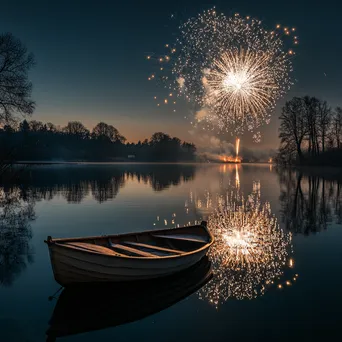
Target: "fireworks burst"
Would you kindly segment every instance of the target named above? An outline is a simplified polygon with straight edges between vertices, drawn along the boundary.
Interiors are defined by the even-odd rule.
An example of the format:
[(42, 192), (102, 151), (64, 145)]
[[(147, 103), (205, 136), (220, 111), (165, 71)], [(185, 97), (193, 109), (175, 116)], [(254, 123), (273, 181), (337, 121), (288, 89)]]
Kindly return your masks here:
[[(207, 119), (212, 120), (217, 120), (222, 127), (231, 127), (235, 132), (242, 134), (244, 127), (254, 129), (269, 117), (269, 109), (274, 107), (276, 99), (280, 97), (281, 93), (284, 91), (278, 79), (282, 80), (287, 69), (279, 61), (275, 63), (273, 59), (279, 60), (268, 51), (254, 51), (242, 49), (224, 52), (219, 59), (214, 61), (214, 65), (211, 71), (206, 74), (203, 81), (207, 90), (204, 100), (206, 106), (210, 108), (214, 116)], [(283, 58), (281, 62), (287, 62)]]
[[(167, 43), (167, 51), (164, 55), (153, 58), (160, 63), (164, 66), (159, 68), (164, 72), (160, 78), (168, 89), (195, 105), (195, 112), (201, 111), (201, 115), (194, 120), (194, 124), (206, 129), (217, 129), (237, 135), (241, 135), (246, 130), (253, 132), (264, 123), (269, 123), (270, 117), (278, 99), (283, 96), (292, 84), (290, 76), (292, 69), (291, 58), (295, 53), (293, 49), (286, 49), (283, 38), (292, 34), (296, 29), (282, 28), (279, 24), (274, 31), (267, 31), (260, 21), (249, 17), (244, 18), (237, 14), (231, 17), (227, 17), (222, 14), (218, 14), (215, 9), (210, 9), (187, 21), (179, 27), (180, 34), (173, 47)], [(293, 44), (298, 45), (298, 36), (293, 37)]]

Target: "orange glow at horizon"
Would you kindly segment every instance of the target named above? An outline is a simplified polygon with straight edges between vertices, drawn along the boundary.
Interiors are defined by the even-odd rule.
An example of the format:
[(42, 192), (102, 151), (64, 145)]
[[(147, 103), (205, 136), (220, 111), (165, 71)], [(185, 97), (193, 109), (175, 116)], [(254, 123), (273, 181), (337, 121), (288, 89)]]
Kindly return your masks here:
[(235, 151), (235, 157), (233, 156), (222, 155), (219, 157), (220, 161), (224, 162), (225, 163), (240, 163), (242, 162), (242, 158), (239, 156), (240, 144), (240, 139), (238, 138), (236, 138)]
[(242, 158), (238, 157), (228, 156), (220, 156), (220, 161), (221, 161), (225, 163), (240, 163), (242, 162)]

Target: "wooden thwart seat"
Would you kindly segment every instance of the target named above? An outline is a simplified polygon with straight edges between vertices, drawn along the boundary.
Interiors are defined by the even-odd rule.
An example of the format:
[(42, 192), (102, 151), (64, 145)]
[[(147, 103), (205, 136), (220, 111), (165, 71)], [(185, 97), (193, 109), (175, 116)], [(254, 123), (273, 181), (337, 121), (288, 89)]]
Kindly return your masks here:
[(65, 245), (72, 247), (76, 247), (79, 249), (90, 252), (94, 252), (104, 254), (113, 255), (117, 255), (117, 253), (109, 248), (98, 245), (88, 243), (80, 242), (66, 242)]
[(176, 254), (183, 254), (184, 252), (184, 251), (173, 249), (157, 246), (142, 243), (127, 241), (124, 242), (124, 243), (129, 245), (151, 249), (158, 251), (166, 252)]
[(159, 238), (172, 239), (184, 241), (187, 241), (201, 243), (207, 243), (207, 239), (205, 237), (201, 238), (201, 236), (193, 235), (189, 235), (181, 234), (183, 235), (169, 234), (165, 235), (159, 234), (153, 234), (152, 236)]
[(138, 249), (127, 246), (120, 244), (116, 244), (110, 243), (111, 248), (117, 249), (132, 254), (145, 257), (155, 257), (156, 255), (151, 253), (139, 250)]

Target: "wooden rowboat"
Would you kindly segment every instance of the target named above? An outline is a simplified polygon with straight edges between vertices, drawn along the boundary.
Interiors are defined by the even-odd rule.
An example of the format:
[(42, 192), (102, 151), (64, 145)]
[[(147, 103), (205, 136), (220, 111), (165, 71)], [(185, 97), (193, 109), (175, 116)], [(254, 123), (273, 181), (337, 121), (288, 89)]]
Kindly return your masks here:
[(79, 284), (65, 288), (59, 297), (56, 304), (46, 333), (48, 337), (47, 341), (52, 342), (61, 337), (113, 327), (139, 320), (168, 308), (202, 288), (212, 277), (211, 264), (206, 256), (193, 266), (174, 275), (157, 279), (132, 282), (85, 284)]
[(78, 283), (108, 282), (138, 280), (156, 278), (170, 275), (190, 267), (203, 258), (213, 242), (213, 237), (206, 227), (204, 220), (200, 225), (169, 229), (149, 231), (125, 234), (77, 238), (54, 239), (50, 237), (45, 241), (48, 245), (53, 272), (57, 282), (63, 286)]

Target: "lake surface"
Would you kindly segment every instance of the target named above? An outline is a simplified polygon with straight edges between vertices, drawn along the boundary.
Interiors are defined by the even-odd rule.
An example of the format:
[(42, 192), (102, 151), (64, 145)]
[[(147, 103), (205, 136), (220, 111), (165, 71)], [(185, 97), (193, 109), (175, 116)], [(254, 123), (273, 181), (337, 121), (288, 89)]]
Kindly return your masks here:
[[(0, 187), (0, 304), (0, 340), (8, 342), (17, 341), (45, 341), (51, 318), (58, 303), (72, 310), (80, 304), (73, 304), (73, 298), (58, 294), (49, 300), (60, 287), (54, 280), (47, 247), (43, 242), (47, 236), (64, 237), (95, 235), (154, 229), (189, 224), (206, 219), (217, 240), (209, 255), (214, 277), (202, 287), (200, 273), (184, 275), (182, 280), (172, 280), (157, 286), (154, 291), (136, 290), (131, 303), (121, 317), (107, 315), (109, 323), (100, 330), (86, 332), (95, 328), (89, 322), (96, 322), (99, 312), (107, 312), (109, 306), (91, 300), (82, 313), (82, 333), (59, 338), (55, 341), (283, 341), (315, 341), (339, 339), (342, 316), (342, 181), (338, 172), (276, 170), (269, 165), (182, 165), (134, 164), (94, 165), (67, 165), (33, 166), (27, 170), (20, 182)], [(123, 308), (130, 300), (126, 293), (114, 289), (108, 295), (108, 303), (115, 308), (116, 301)], [(151, 314), (144, 317), (141, 306), (148, 307), (151, 297)], [(121, 320), (134, 320), (130, 323), (118, 325)], [(185, 285), (192, 294), (182, 293)], [(78, 294), (87, 303), (87, 294)], [(73, 325), (73, 315), (66, 319)]]

